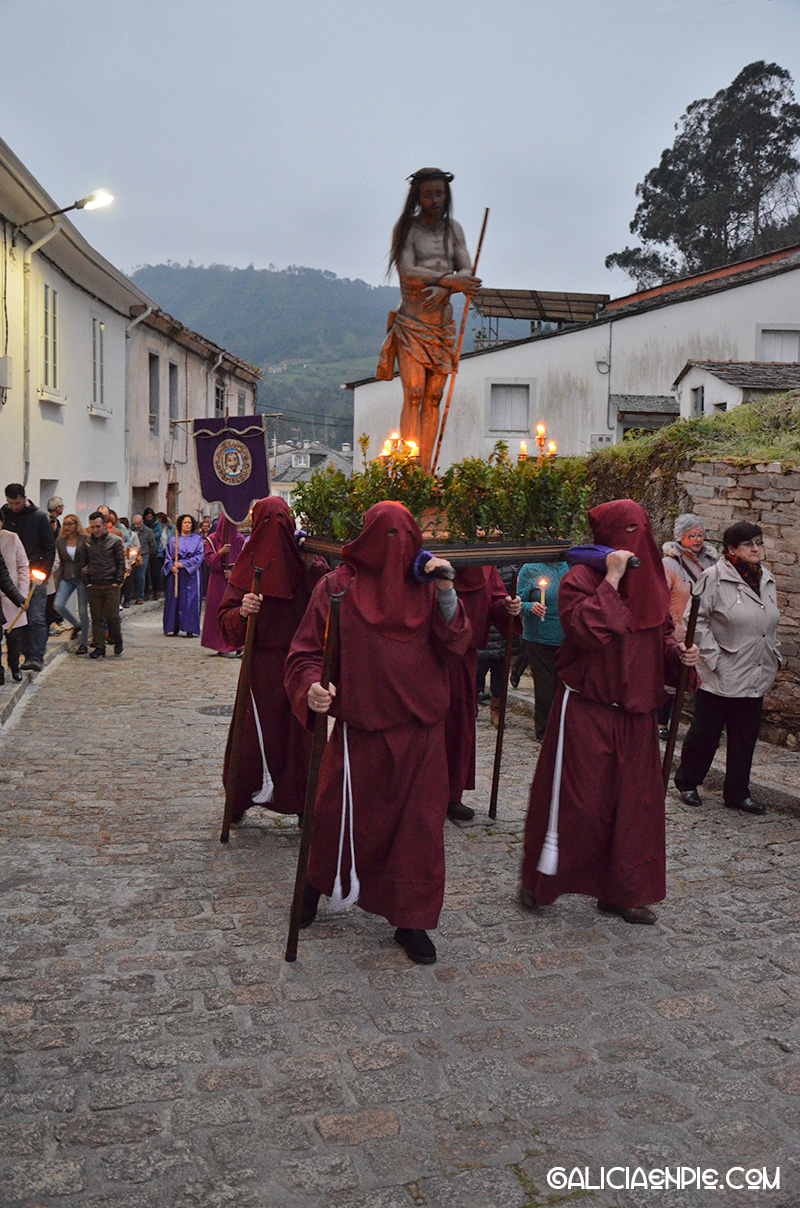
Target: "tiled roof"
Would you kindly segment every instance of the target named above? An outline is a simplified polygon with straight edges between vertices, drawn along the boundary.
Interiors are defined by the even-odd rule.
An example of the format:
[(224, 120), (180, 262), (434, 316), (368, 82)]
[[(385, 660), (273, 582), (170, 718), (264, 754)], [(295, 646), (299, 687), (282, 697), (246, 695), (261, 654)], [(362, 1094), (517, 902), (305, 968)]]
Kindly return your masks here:
[[(682, 278), (648, 290), (641, 291), (612, 300), (601, 310), (593, 321), (582, 325), (581, 330), (606, 324), (610, 321), (739, 287), (800, 268), (800, 245), (793, 245), (764, 255), (720, 267), (714, 270)], [(462, 353), (461, 360), (486, 356), (526, 344), (547, 340), (566, 338), (575, 334), (576, 327), (566, 327), (559, 331), (543, 333), (501, 343), (491, 348)], [(371, 377), (345, 383), (347, 390), (375, 382), (375, 378)]]
[(741, 361), (719, 361), (689, 360), (676, 381), (676, 386), (690, 370), (694, 368), (705, 370), (730, 385), (746, 389), (766, 390), (784, 390), (800, 388), (800, 363)]
[[(309, 481), (315, 470), (331, 466), (335, 469), (340, 469), (348, 476), (352, 473), (353, 463), (353, 452), (344, 453), (319, 443), (312, 443), (306, 448), (291, 447), (279, 449), (277, 456), (271, 455), (269, 459), (270, 477), (271, 482), (287, 482), (292, 483)], [(309, 465), (304, 467), (295, 466), (292, 461), (297, 454), (309, 454)]]

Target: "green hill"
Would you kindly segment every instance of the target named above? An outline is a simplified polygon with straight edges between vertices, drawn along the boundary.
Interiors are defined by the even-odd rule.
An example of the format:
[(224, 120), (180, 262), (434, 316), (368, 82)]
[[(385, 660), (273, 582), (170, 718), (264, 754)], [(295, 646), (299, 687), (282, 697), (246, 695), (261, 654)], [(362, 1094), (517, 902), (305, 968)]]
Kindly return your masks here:
[(352, 439), (352, 395), (339, 389), (342, 382), (374, 373), (389, 311), (400, 303), (397, 287), (371, 286), (364, 281), (343, 279), (323, 270), (292, 266), (284, 270), (169, 264), (141, 266), (131, 278), (163, 307), (182, 322), (264, 370), (267, 379), (259, 385), (259, 410), (285, 412), (287, 421), (278, 428), (279, 439), (301, 435), (308, 438), (325, 432), (325, 417), (329, 419), (328, 434), (333, 443)]

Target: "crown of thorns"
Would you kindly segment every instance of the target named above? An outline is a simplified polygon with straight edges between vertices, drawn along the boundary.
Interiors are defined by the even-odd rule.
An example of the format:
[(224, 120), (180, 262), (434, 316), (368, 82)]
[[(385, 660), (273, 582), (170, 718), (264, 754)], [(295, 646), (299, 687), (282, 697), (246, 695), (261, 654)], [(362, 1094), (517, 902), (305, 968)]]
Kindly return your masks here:
[(443, 179), (449, 183), (454, 179), (453, 174), (433, 167), (425, 167), (415, 172), (408, 177), (407, 182), (414, 183), (432, 179)]

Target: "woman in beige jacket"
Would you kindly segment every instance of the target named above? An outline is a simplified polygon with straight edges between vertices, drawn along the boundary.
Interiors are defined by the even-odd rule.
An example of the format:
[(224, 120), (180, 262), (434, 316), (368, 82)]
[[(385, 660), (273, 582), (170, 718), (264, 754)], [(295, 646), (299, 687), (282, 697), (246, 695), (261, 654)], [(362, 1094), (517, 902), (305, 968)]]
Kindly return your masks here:
[[(4, 626), (14, 625), (13, 630), (6, 630), (6, 644), (8, 665), (14, 682), (20, 682), (24, 677), (19, 669), (21, 652), (21, 640), (23, 627), (27, 626), (27, 618), (25, 612), (20, 613), (18, 605), (5, 594), (0, 595), (0, 636)], [(30, 569), (28, 559), (22, 542), (16, 533), (4, 530), (2, 518), (0, 516), (0, 555), (4, 560), (13, 584), (23, 597), (27, 595), (30, 584)], [(0, 684), (4, 683), (4, 671), (0, 663)]]
[(685, 803), (695, 806), (702, 804), (698, 791), (709, 769), (724, 728), (727, 733), (726, 769), (723, 796), (726, 807), (753, 814), (764, 814), (767, 808), (750, 796), (749, 778), (765, 693), (770, 690), (781, 663), (777, 635), (779, 615), (774, 577), (762, 563), (763, 537), (760, 526), (742, 520), (728, 528), (723, 537), (723, 558), (702, 574), (693, 592), (700, 600), (695, 640), (701, 653), (698, 668), (703, 684), (696, 694), (694, 718), (685, 740), (675, 782)]

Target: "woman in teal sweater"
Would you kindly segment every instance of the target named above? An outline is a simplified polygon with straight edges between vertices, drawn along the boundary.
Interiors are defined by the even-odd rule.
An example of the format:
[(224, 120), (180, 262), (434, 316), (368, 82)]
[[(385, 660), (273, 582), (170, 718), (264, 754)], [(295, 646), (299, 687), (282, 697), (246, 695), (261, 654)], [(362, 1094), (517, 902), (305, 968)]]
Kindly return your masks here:
[[(560, 581), (569, 569), (566, 562), (551, 563), (529, 563), (522, 566), (519, 573), (517, 590), (522, 602), (523, 645), (530, 665), (534, 682), (535, 698), (534, 718), (536, 739), (543, 737), (557, 685), (557, 674), (555, 668), (555, 657), (564, 637), (558, 615), (558, 593)], [(546, 580), (543, 605), (540, 580)]]

